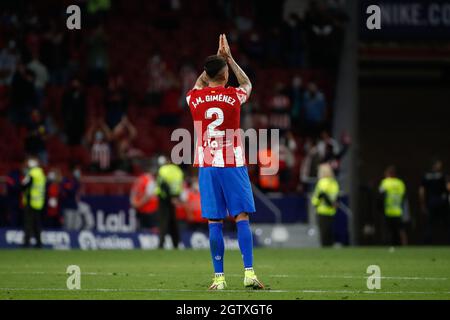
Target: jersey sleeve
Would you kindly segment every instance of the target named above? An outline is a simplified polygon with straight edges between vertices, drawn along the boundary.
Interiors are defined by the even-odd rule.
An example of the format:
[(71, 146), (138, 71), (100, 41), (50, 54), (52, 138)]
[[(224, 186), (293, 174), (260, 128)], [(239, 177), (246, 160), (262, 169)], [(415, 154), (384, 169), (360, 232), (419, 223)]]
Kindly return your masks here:
[(239, 87), (238, 88), (234, 88), (234, 89), (239, 100), (241, 104), (241, 105), (247, 102), (248, 98), (248, 93), (243, 88)]
[(186, 95), (186, 101), (189, 107), (190, 103), (191, 97), (193, 94), (197, 89), (193, 88), (195, 89), (190, 90)]

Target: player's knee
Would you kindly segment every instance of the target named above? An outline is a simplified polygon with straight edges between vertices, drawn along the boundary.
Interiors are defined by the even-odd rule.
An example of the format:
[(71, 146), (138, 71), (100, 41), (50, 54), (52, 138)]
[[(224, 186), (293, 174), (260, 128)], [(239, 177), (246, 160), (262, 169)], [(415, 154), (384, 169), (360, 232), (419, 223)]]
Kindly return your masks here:
[(241, 213), (236, 216), (235, 217), (235, 221), (237, 222), (245, 220), (249, 220), (249, 216), (248, 213), (243, 212)]
[(209, 224), (216, 223), (223, 223), (223, 220), (217, 219), (209, 219), (208, 222)]

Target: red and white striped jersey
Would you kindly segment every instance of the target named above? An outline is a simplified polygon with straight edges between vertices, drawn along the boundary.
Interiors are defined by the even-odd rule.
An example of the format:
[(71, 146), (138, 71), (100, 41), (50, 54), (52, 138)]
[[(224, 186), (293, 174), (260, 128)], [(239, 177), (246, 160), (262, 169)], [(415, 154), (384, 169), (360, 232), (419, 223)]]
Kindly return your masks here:
[(197, 136), (194, 166), (203, 167), (239, 167), (245, 165), (245, 158), (240, 135), (240, 113), (241, 105), (247, 101), (248, 95), (246, 91), (241, 88), (217, 86), (219, 87), (206, 87), (202, 89), (193, 89), (187, 93), (187, 101), (193, 118), (195, 131)]
[(107, 143), (103, 142), (96, 142), (92, 145), (91, 152), (91, 161), (96, 164), (98, 164), (101, 169), (104, 170), (110, 168), (111, 152), (109, 145)]

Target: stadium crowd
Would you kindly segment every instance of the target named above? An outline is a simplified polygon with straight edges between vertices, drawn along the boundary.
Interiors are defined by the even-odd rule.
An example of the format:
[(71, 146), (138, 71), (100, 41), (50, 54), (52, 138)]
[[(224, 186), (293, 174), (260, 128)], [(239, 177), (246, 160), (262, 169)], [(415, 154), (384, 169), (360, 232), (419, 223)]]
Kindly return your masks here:
[[(200, 36), (195, 45), (182, 37), (191, 20), (209, 10), (204, 0), (188, 4), (182, 1), (160, 1), (126, 6), (124, 1), (78, 1), (84, 14), (82, 30), (69, 32), (65, 25), (64, 1), (57, 5), (49, 2), (40, 4), (30, 2), (3, 4), (0, 37), (0, 120), (4, 142), (0, 144), (1, 174), (19, 168), (26, 156), (36, 155), (46, 170), (61, 170), (64, 174), (75, 164), (88, 174), (139, 174), (142, 162), (146, 159), (170, 152), (170, 133), (175, 127), (192, 127), (183, 94), (192, 87), (200, 61), (195, 57), (209, 55), (207, 33), (192, 30), (192, 37)], [(283, 150), (286, 155), (285, 177), (296, 177), (287, 190), (296, 190), (302, 159), (308, 151), (306, 141), (318, 141), (320, 132), (329, 132), (332, 110), (334, 70), (337, 64), (331, 57), (338, 57), (340, 39), (346, 18), (339, 9), (340, 1), (311, 1), (307, 6), (290, 1), (282, 1), (263, 6), (259, 2), (218, 1), (211, 3), (213, 15), (201, 22), (202, 26), (212, 25), (216, 28), (228, 30), (234, 51), (256, 85), (255, 96), (244, 110), (243, 125), (247, 128), (276, 128), (281, 130)], [(166, 38), (172, 38), (181, 44), (179, 50), (175, 50)], [(270, 11), (272, 20), (259, 20), (259, 14)], [(281, 183), (262, 188), (278, 191)], [(127, 20), (133, 15), (133, 23)]]
[[(69, 2), (10, 2), (1, 4), (0, 29), (0, 133), (3, 138), (0, 144), (0, 175), (6, 176), (9, 212), (20, 212), (21, 182), (24, 160), (31, 156), (36, 157), (45, 170), (47, 178), (47, 226), (59, 225), (62, 220), (54, 217), (65, 217), (64, 226), (69, 230), (76, 224), (70, 218), (81, 193), (96, 193), (99, 189), (84, 187), (81, 175), (110, 176), (139, 176), (146, 173), (146, 165), (162, 154), (170, 154), (172, 129), (182, 127), (193, 130), (184, 95), (194, 84), (201, 62), (198, 58), (210, 55), (217, 34), (226, 31), (238, 59), (255, 86), (254, 93), (242, 113), (242, 128), (265, 128), (280, 129), (280, 173), (272, 177), (260, 176), (257, 167), (249, 167), (252, 180), (264, 191), (289, 193), (311, 191), (311, 184), (317, 180), (320, 164), (328, 163), (339, 178), (341, 161), (351, 144), (351, 137), (344, 132), (339, 139), (330, 135), (333, 112), (334, 86), (340, 50), (347, 18), (342, 9), (345, 1), (333, 0), (301, 1), (289, 0), (272, 2), (223, 0), (213, 1), (128, 1), (87, 0), (74, 2), (81, 6), (83, 14), (81, 31), (67, 31), (65, 9)], [(22, 225), (19, 214), (11, 214), (1, 220), (1, 225)], [(194, 195), (196, 187), (192, 172), (186, 173)], [(271, 150), (262, 150), (260, 157), (267, 157)], [(230, 85), (236, 85), (236, 79), (231, 78)]]

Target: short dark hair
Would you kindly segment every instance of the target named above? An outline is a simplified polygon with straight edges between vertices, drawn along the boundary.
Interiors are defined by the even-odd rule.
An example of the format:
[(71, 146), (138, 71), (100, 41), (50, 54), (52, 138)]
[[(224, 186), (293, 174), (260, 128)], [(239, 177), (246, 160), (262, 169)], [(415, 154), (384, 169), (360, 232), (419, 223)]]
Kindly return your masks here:
[(206, 73), (211, 79), (215, 79), (220, 72), (227, 64), (226, 60), (222, 57), (217, 55), (214, 55), (207, 57), (204, 64), (204, 69)]
[(397, 174), (397, 170), (395, 166), (393, 165), (389, 165), (391, 166), (388, 166), (386, 170), (386, 174), (390, 176), (396, 176)]

